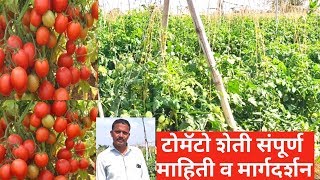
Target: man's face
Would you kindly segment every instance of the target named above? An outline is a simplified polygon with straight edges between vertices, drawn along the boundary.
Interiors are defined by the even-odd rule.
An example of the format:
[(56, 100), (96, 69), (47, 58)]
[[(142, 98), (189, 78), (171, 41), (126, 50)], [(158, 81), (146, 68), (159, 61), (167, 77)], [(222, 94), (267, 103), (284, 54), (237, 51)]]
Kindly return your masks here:
[(111, 132), (110, 130), (111, 137), (112, 135), (114, 145), (118, 147), (122, 147), (127, 145), (127, 141), (130, 135), (129, 130), (129, 129), (128, 125), (120, 123), (116, 124), (115, 124), (114, 128)]

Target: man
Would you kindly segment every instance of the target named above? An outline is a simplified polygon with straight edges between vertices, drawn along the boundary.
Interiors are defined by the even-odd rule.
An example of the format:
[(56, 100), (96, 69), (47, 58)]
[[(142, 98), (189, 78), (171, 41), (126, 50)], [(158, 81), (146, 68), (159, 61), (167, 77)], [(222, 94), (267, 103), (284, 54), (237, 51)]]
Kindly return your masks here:
[(136, 147), (130, 146), (126, 143), (130, 135), (130, 125), (128, 121), (124, 119), (118, 119), (113, 122), (112, 126), (112, 130), (110, 132), (111, 136), (113, 139), (113, 145), (108, 148), (99, 154), (97, 158), (96, 169), (96, 174), (97, 180), (149, 180), (149, 176), (147, 167), (142, 153), (140, 149)]

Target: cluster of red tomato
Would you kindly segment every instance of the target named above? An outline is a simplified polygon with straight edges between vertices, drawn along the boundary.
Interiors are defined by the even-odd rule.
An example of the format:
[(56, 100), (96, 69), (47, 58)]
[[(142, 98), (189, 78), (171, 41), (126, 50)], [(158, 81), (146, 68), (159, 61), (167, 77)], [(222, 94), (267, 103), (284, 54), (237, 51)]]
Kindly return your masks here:
[[(80, 169), (84, 170), (88, 168), (90, 162), (84, 156), (86, 149), (86, 145), (82, 142), (81, 138), (96, 120), (98, 113), (98, 109), (94, 106), (87, 114), (80, 117), (76, 110), (68, 109), (67, 101), (55, 101), (50, 104), (43, 101), (38, 101), (35, 105), (31, 112), (25, 115), (21, 123), (24, 125), (24, 131), (19, 133), (14, 133), (8, 134), (7, 139), (0, 144), (0, 180), (8, 180), (14, 177), (18, 179), (26, 179), (26, 178), (43, 180), (58, 179), (67, 179), (67, 175), (75, 173)], [(2, 117), (0, 125), (2, 132), (9, 132), (7, 129), (7, 123)], [(60, 143), (65, 142), (62, 147)], [(5, 135), (2, 133), (1, 136)]]
[(67, 100), (71, 99), (68, 87), (75, 85), (81, 80), (87, 81), (91, 74), (91, 62), (87, 62), (87, 57), (89, 53), (86, 46), (88, 30), (93, 27), (94, 20), (98, 18), (98, 2), (94, 1), (90, 4), (82, 6), (73, 1), (63, 0), (35, 0), (33, 5), (27, 1), (22, 9), (21, 15), (8, 11), (0, 15), (0, 38), (1, 43), (0, 52), (0, 68), (2, 73), (0, 77), (0, 94), (3, 96), (10, 96), (14, 90), (16, 98), (20, 98), (27, 92), (33, 95), (30, 99), (53, 100)]

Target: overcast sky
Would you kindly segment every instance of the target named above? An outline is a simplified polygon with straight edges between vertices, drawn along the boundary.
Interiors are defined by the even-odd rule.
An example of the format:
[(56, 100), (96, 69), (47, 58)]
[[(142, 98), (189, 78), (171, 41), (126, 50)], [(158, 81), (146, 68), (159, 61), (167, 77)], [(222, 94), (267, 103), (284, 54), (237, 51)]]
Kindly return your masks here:
[[(112, 128), (112, 124), (117, 118), (97, 118), (96, 131), (96, 146), (101, 145), (111, 145), (112, 143), (112, 139), (110, 135), (110, 131)], [(144, 132), (142, 118), (123, 118), (129, 121), (131, 127), (130, 136), (128, 142), (131, 145), (139, 145), (144, 146)], [(144, 118), (145, 125), (148, 143), (149, 143), (149, 146), (155, 146), (155, 119), (153, 118)]]
[[(140, 7), (143, 5), (146, 5), (154, 3), (158, 5), (162, 5), (164, 1), (165, 0), (100, 0), (99, 3), (103, 10), (109, 11), (113, 9), (118, 8), (122, 11), (126, 11), (129, 10), (129, 6), (132, 9)], [(224, 10), (227, 11), (231, 9), (232, 8), (239, 10), (240, 9), (249, 8), (257, 10), (264, 10), (268, 8), (268, 1), (266, 0), (224, 0)], [(198, 11), (203, 12), (214, 12), (217, 8), (218, 0), (194, 0), (195, 3), (194, 3)], [(187, 4), (187, 0), (171, 0), (170, 3), (170, 10), (173, 14), (174, 13), (180, 12), (180, 10), (186, 10)]]

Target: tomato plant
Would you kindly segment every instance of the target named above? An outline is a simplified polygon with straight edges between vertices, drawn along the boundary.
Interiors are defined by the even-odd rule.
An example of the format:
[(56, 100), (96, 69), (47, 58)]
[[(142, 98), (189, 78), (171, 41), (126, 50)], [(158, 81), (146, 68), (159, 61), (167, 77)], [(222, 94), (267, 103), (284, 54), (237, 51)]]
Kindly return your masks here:
[[(94, 36), (97, 28), (96, 24), (99, 11), (98, 6), (98, 2), (94, 0), (84, 1), (56, 0), (38, 0), (30, 1), (16, 0), (0, 4), (0, 35), (1, 39), (0, 52), (0, 80), (3, 85), (0, 89), (0, 99), (46, 100), (63, 99), (97, 99), (97, 49), (97, 40)], [(78, 71), (83, 66), (87, 66), (86, 78), (78, 78)], [(66, 77), (65, 81), (61, 83), (61, 75)], [(61, 74), (58, 68), (64, 68)], [(12, 78), (8, 83), (8, 74)], [(15, 77), (22, 75), (21, 79)], [(25, 69), (25, 72), (20, 69), (19, 68)]]
[[(95, 113), (96, 105), (96, 101), (73, 101), (21, 101), (7, 100), (5, 101), (0, 101), (0, 129), (4, 131), (0, 138), (0, 178), (4, 179), (8, 177), (20, 179), (32, 179), (61, 178), (61, 174), (66, 179), (86, 179), (89, 175), (93, 177), (95, 176), (94, 168), (95, 144), (95, 127), (95, 123), (88, 117), (96, 118), (97, 114)], [(68, 122), (67, 117), (74, 120)], [(80, 119), (89, 119), (84, 122)]]

